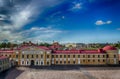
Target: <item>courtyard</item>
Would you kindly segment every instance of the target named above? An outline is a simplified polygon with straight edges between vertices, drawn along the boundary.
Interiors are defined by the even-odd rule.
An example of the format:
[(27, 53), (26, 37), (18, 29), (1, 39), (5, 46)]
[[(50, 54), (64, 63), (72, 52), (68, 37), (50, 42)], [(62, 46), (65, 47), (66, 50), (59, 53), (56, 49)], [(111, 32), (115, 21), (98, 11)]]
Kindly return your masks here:
[(56, 67), (19, 67), (13, 68), (5, 72), (2, 72), (0, 75), (0, 79), (120, 79), (120, 74), (119, 76), (120, 71), (120, 67), (88, 67), (70, 66), (71, 67), (67, 66), (60, 66)]

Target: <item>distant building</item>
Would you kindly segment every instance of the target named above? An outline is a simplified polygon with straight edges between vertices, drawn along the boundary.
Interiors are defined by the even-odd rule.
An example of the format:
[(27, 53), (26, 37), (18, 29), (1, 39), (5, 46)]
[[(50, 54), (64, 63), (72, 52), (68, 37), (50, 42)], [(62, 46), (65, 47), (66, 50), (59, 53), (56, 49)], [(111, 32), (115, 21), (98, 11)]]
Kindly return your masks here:
[(65, 47), (69, 47), (67, 48), (71, 47), (75, 47), (73, 48), (77, 47), (76, 43), (69, 43), (65, 44)]
[[(93, 50), (89, 50), (73, 49), (68, 49), (66, 50), (60, 49), (61, 47), (58, 43), (54, 43), (52, 46), (48, 47), (42, 46), (38, 46), (34, 44), (26, 43), (22, 45), (16, 49), (10, 50), (0, 50), (1, 55), (6, 56), (10, 58), (10, 60), (14, 60), (16, 63), (16, 65), (21, 66), (28, 66), (33, 65), (38, 66), (42, 66), (59, 65), (101, 65), (118, 64), (119, 62), (118, 55), (118, 51), (115, 47), (111, 46), (108, 45), (101, 49)], [(75, 44), (72, 44), (73, 48), (74, 46), (75, 48)], [(66, 45), (68, 46), (71, 45), (71, 44)]]

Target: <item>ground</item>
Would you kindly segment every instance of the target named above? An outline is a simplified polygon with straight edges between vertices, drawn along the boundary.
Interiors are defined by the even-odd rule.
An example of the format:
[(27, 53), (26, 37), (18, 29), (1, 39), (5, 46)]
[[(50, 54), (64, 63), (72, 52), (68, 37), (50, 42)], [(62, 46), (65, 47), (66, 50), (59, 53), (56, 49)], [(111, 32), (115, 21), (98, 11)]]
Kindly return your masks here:
[(13, 68), (8, 71), (7, 72), (6, 74), (5, 72), (1, 73), (3, 75), (0, 75), (0, 79), (120, 79), (120, 67), (85, 67), (75, 66), (75, 69), (73, 65), (73, 67), (62, 66), (62, 67), (60, 66), (58, 67), (46, 67), (48, 68), (40, 67), (19, 67)]

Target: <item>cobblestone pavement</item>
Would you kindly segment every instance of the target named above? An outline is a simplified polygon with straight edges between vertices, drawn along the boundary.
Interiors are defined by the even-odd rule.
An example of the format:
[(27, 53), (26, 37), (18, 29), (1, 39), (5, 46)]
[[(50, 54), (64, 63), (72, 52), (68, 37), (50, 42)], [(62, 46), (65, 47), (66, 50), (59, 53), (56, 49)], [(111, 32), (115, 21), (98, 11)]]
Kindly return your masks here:
[[(20, 67), (16, 68), (12, 70), (8, 73), (4, 79), (120, 79), (120, 74), (119, 76), (120, 71), (120, 67), (80, 67), (76, 69), (72, 69), (70, 70), (69, 68), (65, 70), (63, 69), (53, 69), (55, 70), (48, 68), (50, 69), (43, 69), (35, 68), (23, 67)], [(4, 78), (0, 78), (1, 79), (2, 79)]]

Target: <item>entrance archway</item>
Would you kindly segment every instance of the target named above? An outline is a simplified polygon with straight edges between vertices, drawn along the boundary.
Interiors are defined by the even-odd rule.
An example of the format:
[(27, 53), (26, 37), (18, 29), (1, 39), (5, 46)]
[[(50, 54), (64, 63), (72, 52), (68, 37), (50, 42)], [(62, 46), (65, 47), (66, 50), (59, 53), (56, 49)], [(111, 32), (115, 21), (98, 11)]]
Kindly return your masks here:
[(31, 60), (31, 66), (34, 66), (34, 60)]

